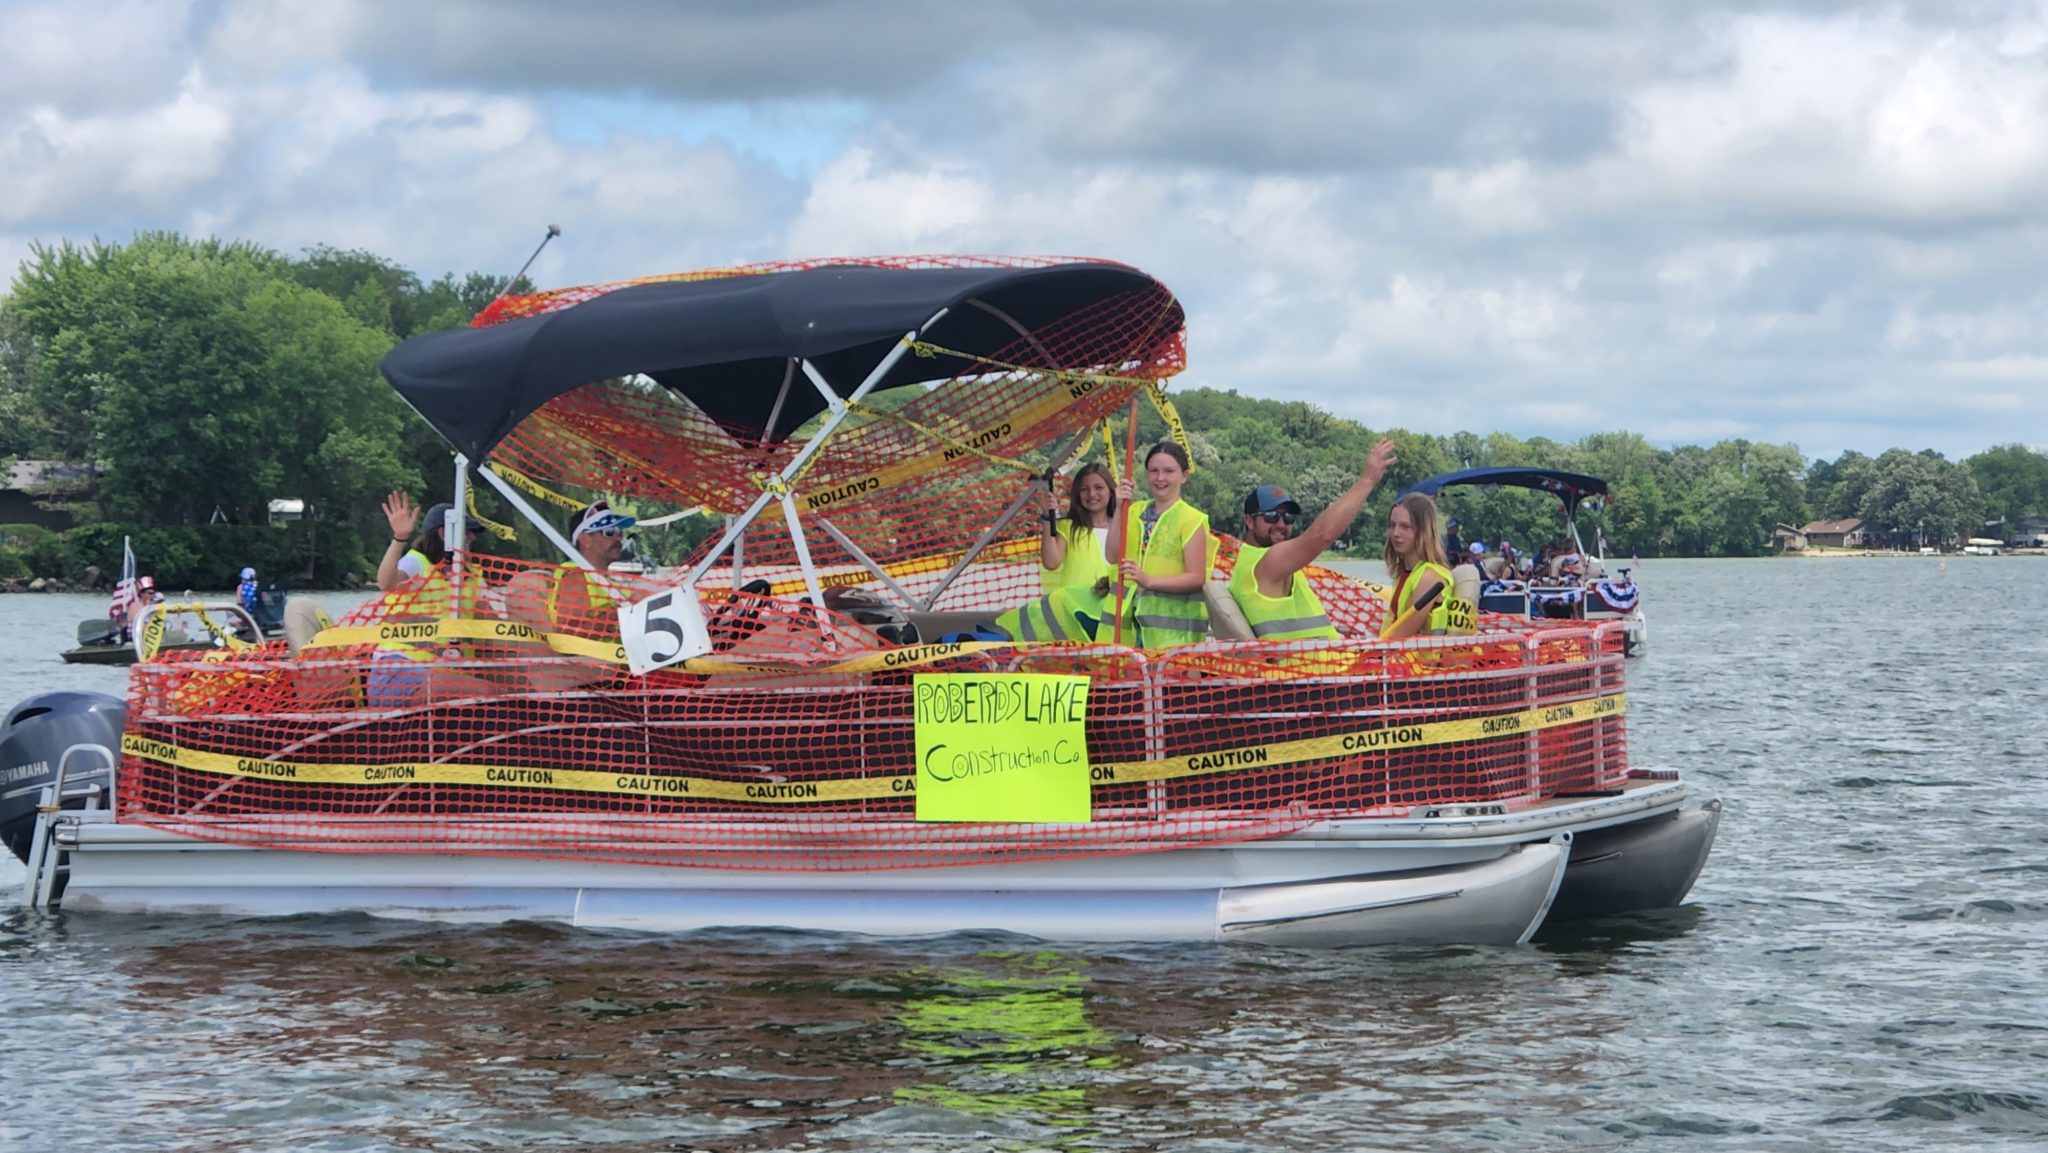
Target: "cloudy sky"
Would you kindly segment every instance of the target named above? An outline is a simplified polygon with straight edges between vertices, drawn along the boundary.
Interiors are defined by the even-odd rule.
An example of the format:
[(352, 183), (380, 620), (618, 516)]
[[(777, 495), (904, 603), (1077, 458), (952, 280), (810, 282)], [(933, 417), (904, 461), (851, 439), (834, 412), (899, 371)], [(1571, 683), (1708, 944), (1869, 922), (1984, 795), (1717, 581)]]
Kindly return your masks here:
[(31, 243), (167, 229), (252, 240), (293, 254), (316, 243), (369, 249), (423, 273), (512, 270), (554, 222), (565, 231), (533, 269), (547, 287), (753, 259), (907, 252), (1057, 253), (1136, 263), (1176, 289), (1191, 315), (1189, 384), (1313, 402), (1372, 425), (1563, 438), (1627, 428), (1666, 446), (1739, 437), (1799, 445), (1811, 456), (1928, 447), (1958, 458), (1994, 444), (2048, 442), (2048, 3), (1645, 4), (1637, 0), (1213, 3), (1200, 0), (866, 1), (217, 0), (79, 4), (0, 0), (0, 261), (10, 273)]

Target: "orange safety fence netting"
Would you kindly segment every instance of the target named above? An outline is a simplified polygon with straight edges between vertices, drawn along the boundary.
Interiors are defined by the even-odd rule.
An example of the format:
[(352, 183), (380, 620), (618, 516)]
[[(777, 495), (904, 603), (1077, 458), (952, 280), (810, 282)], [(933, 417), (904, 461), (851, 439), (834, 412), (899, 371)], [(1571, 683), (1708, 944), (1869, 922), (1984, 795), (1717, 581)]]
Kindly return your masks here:
[[(333, 850), (475, 852), (762, 869), (840, 869), (962, 864), (1215, 844), (1289, 832), (1327, 819), (1395, 815), (1442, 803), (1526, 806), (1563, 794), (1614, 791), (1627, 779), (1620, 639), (1616, 626), (1551, 628), (1491, 617), (1482, 635), (1386, 645), (1371, 641), (1210, 644), (1152, 652), (1093, 645), (890, 646), (857, 620), (790, 598), (742, 594), (713, 599), (708, 621), (716, 650), (699, 665), (633, 678), (617, 660), (614, 604), (655, 587), (626, 577), (569, 575), (552, 628), (538, 611), (558, 573), (492, 558), (473, 558), (486, 587), (463, 620), (432, 620), (417, 591), (364, 606), (291, 659), (278, 641), (248, 653), (172, 654), (135, 671), (119, 796), (123, 819), (216, 839)], [(912, 678), (920, 672), (1058, 672), (1090, 677), (1087, 735), (1095, 819), (1076, 825), (923, 825), (914, 820)], [(1326, 590), (1351, 582), (1319, 570)]]

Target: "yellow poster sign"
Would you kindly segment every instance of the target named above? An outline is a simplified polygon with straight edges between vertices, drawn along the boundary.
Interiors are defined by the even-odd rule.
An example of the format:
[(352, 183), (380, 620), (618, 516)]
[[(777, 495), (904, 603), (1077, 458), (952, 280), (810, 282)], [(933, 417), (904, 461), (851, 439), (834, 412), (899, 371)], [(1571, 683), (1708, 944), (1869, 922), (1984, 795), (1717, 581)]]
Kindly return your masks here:
[(1086, 822), (1091, 818), (1089, 762), (1085, 735), (1088, 677), (1046, 674), (920, 674), (913, 681), (916, 757), (916, 818), (923, 821)]

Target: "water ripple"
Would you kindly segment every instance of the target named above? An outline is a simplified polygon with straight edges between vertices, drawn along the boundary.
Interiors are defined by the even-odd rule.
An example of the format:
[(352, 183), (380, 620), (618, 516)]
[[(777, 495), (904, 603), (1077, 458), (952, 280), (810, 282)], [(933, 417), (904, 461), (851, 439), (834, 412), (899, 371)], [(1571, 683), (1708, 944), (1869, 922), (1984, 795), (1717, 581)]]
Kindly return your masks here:
[[(2048, 1141), (2039, 1070), (2048, 1064), (2048, 978), (2039, 961), (2048, 836), (2032, 801), (2048, 778), (2048, 696), (2041, 685), (2042, 564), (2025, 557), (1938, 569), (1915, 561), (1651, 562), (1642, 569), (1654, 649), (1630, 668), (1631, 754), (1638, 765), (1675, 767), (1727, 804), (1720, 842), (1688, 907), (1547, 930), (1532, 947), (1325, 952), (1198, 947), (1054, 947), (988, 936), (894, 943), (766, 931), (657, 938), (526, 925), (460, 930), (331, 917), (243, 921), (32, 915), (0, 903), (0, 999), (15, 1042), (0, 1048), (0, 1147), (436, 1150), (1295, 1149), (2043, 1149)], [(51, 652), (96, 602), (0, 597), (0, 640), (17, 653)], [(118, 686), (113, 674), (31, 661), (0, 671), (0, 690)], [(2007, 605), (2007, 627), (1958, 634), (1924, 607), (1962, 602)], [(19, 887), (20, 869), (0, 866), (0, 886)]]

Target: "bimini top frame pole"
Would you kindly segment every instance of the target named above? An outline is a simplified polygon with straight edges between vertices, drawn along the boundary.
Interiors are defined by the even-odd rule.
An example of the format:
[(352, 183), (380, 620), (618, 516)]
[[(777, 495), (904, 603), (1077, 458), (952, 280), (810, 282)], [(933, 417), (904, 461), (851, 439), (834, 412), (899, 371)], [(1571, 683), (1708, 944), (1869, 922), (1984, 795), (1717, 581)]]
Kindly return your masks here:
[[(847, 398), (840, 398), (808, 358), (799, 367), (825, 397), (831, 413), (823, 425), (739, 516), (729, 521), (719, 541), (690, 571), (683, 584), (694, 586), (734, 544), (770, 503), (786, 500), (791, 484), (852, 412), (849, 403), (864, 399), (911, 349), (914, 343), (951, 311), (942, 307), (916, 329), (906, 333)], [(815, 604), (823, 608), (822, 584), (806, 549), (799, 548), (799, 560), (810, 596)], [(792, 520), (793, 540), (798, 540), (801, 529)], [(788, 517), (795, 517), (793, 500), (786, 505)]]

